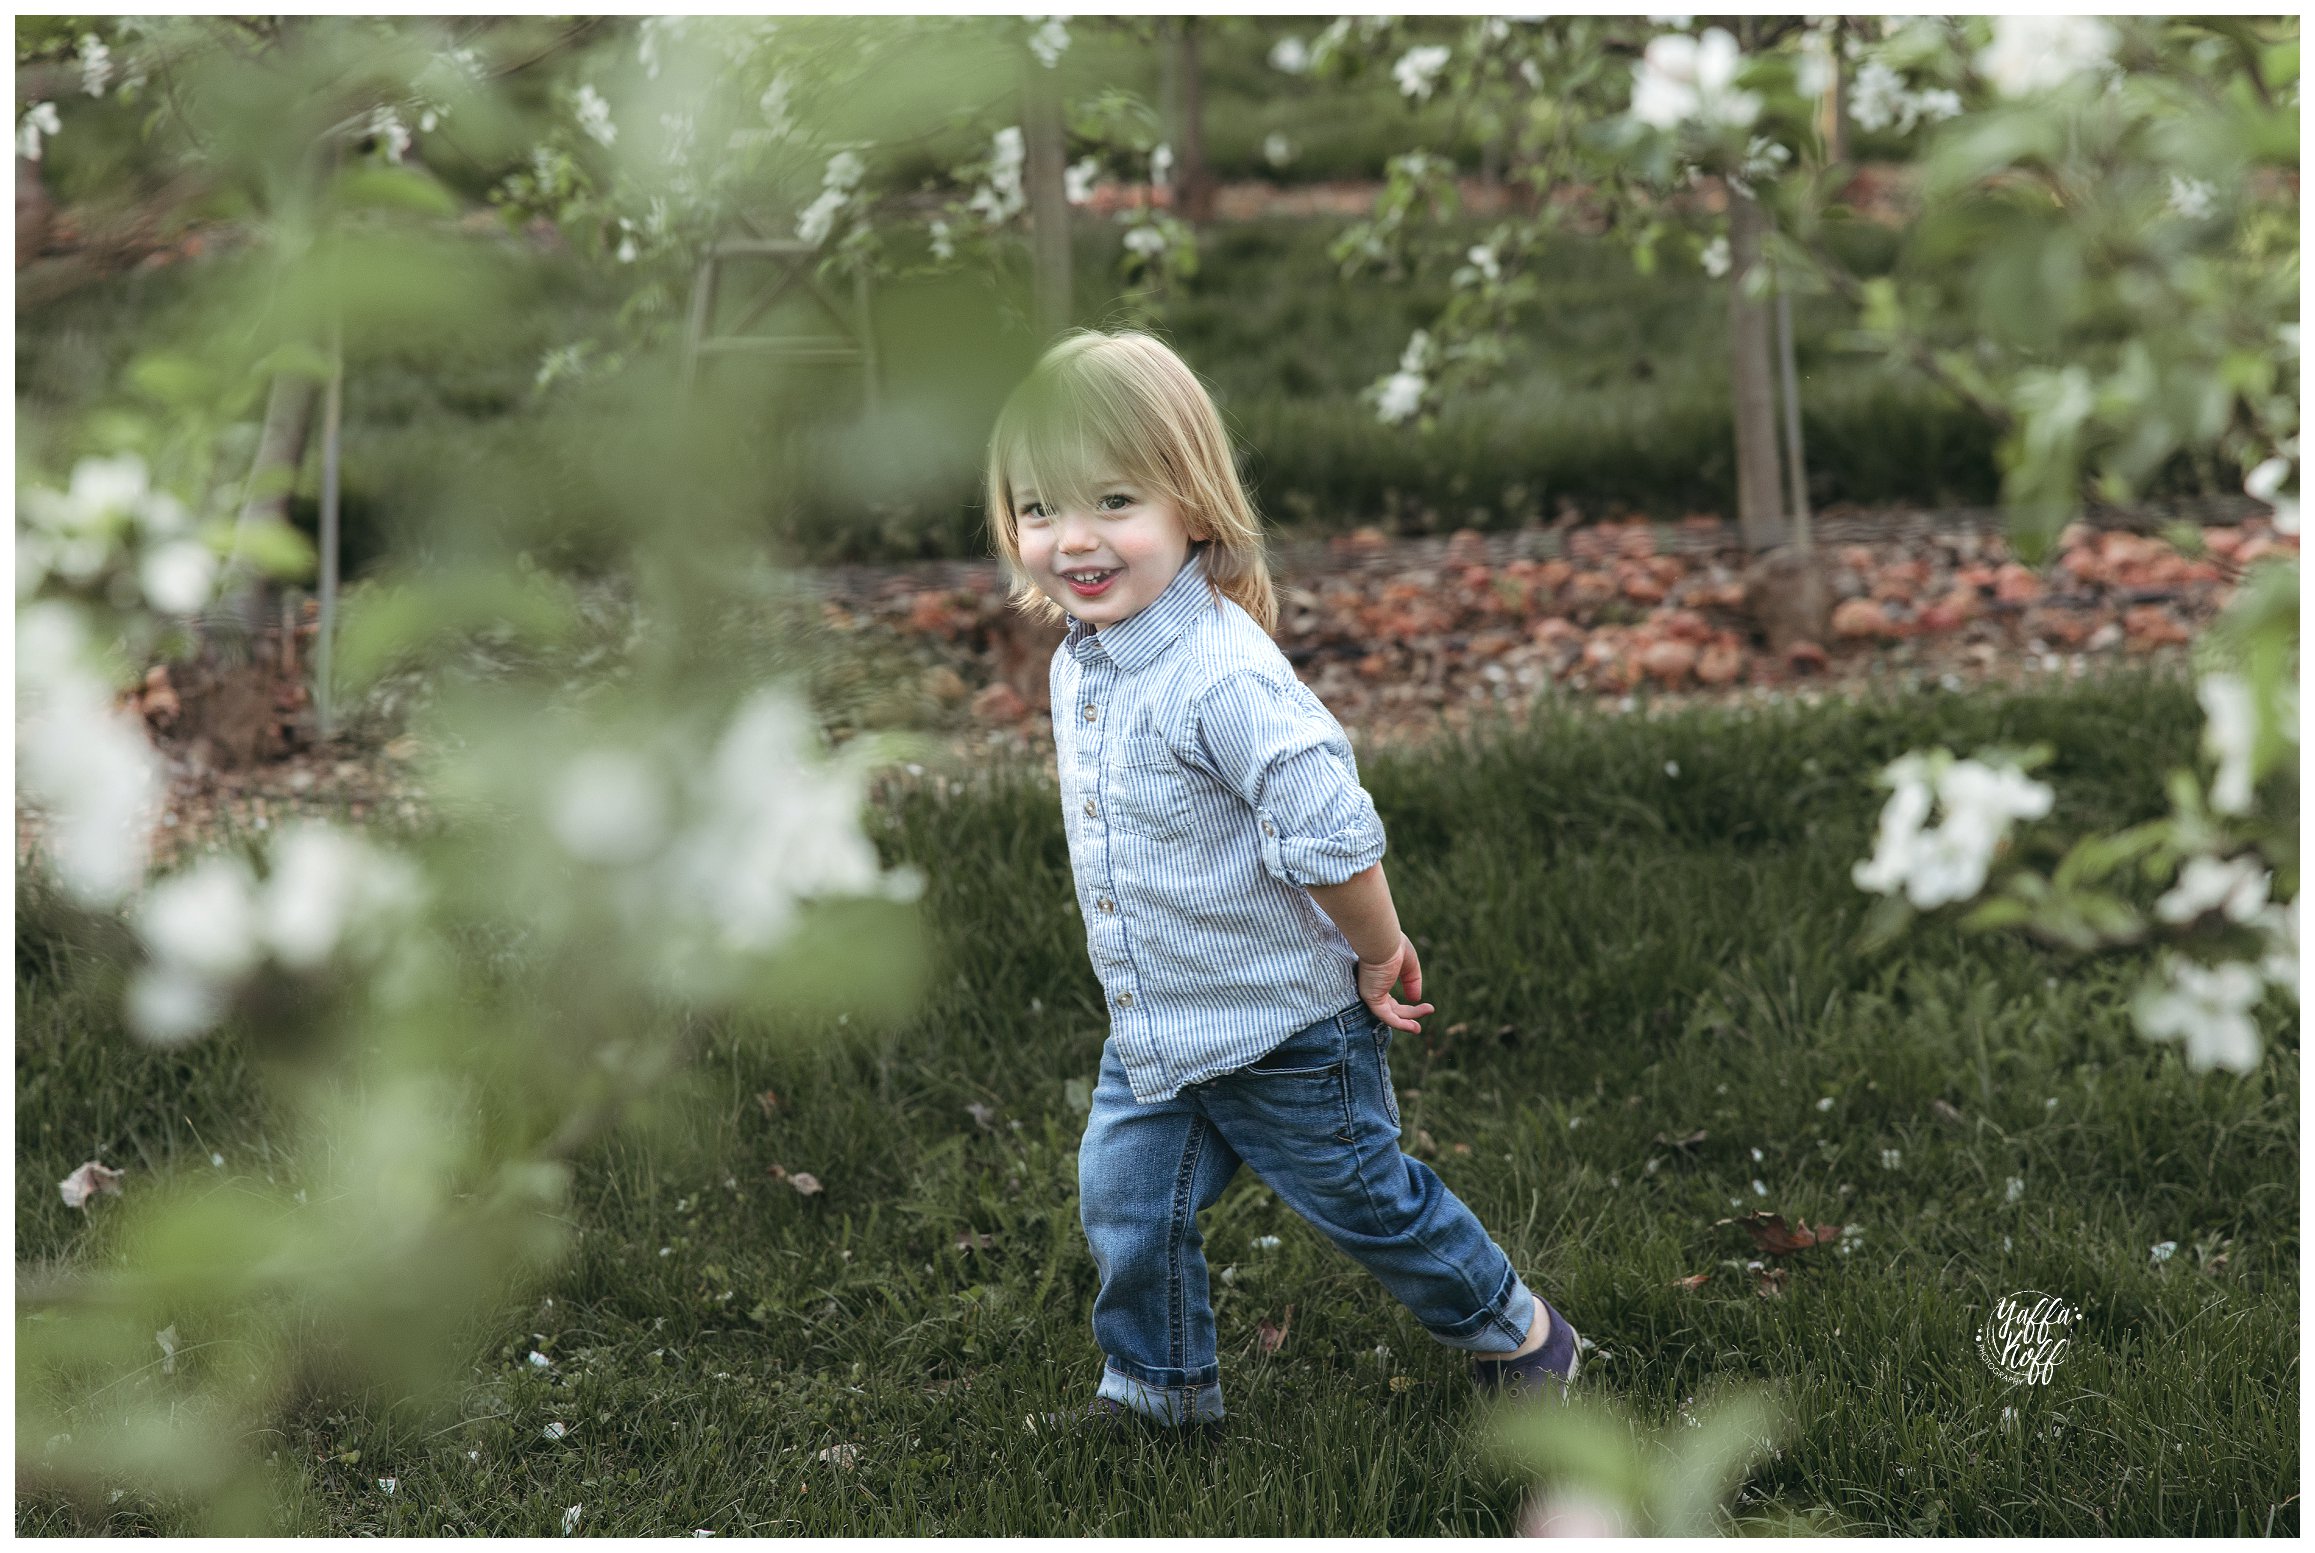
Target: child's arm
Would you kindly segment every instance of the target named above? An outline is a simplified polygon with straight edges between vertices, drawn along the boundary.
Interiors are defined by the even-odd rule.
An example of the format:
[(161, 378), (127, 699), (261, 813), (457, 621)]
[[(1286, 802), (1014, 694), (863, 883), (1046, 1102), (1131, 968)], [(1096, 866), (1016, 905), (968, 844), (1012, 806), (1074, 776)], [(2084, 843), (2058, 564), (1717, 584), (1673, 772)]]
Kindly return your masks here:
[(1356, 975), (1359, 995), (1380, 1020), (1395, 1029), (1420, 1033), (1415, 1017), (1433, 1012), (1433, 1004), (1402, 1002), (1391, 996), (1392, 986), (1403, 984), (1409, 1001), (1422, 997), (1422, 973), (1415, 949), (1401, 928), (1380, 861), (1337, 885), (1308, 885), (1309, 893), (1346, 936), (1359, 957)]

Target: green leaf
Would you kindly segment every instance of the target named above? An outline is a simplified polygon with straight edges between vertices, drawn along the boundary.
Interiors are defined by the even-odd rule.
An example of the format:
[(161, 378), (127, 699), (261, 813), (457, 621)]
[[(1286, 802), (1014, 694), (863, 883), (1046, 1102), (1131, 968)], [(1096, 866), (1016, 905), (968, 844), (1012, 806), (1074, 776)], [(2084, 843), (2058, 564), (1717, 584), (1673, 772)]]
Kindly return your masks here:
[(1887, 947), (1897, 939), (1911, 923), (1917, 912), (1901, 893), (1880, 898), (1870, 910), (1858, 937), (1858, 948), (1861, 953), (1875, 953)]
[(432, 176), (414, 169), (365, 166), (348, 170), (337, 182), (336, 197), (351, 209), (392, 209), (445, 218), (458, 214), (457, 200)]

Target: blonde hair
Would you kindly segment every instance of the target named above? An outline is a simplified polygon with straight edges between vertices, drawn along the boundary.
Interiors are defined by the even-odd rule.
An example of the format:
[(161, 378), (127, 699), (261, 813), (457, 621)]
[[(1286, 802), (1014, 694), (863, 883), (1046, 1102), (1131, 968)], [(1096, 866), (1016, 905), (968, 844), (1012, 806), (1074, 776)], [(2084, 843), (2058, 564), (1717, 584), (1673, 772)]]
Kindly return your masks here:
[(1013, 580), (1013, 605), (1040, 620), (1059, 624), (1067, 614), (1031, 582), (1021, 561), (1012, 471), (1019, 468), (1042, 501), (1090, 504), (1105, 462), (1114, 476), (1149, 486), (1175, 504), (1193, 541), (1204, 541), (1205, 574), (1216, 593), (1235, 602), (1266, 631), (1275, 630), (1277, 607), (1258, 516), (1239, 479), (1220, 414), (1200, 380), (1170, 348), (1145, 332), (1077, 330), (1050, 347), (1001, 409), (990, 442), (987, 476), (988, 512), (993, 541)]

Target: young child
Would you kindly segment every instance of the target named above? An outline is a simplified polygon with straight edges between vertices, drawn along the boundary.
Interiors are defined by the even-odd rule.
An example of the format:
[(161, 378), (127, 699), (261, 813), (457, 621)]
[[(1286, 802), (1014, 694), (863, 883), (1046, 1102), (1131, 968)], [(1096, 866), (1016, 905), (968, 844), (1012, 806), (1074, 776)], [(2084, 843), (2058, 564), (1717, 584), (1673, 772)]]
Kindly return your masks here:
[(1197, 378), (1165, 345), (1142, 333), (1082, 331), (1053, 346), (1000, 412), (988, 461), (989, 515), (1021, 609), (1069, 625), (1050, 672), (1059, 781), (1077, 898), (1111, 1023), (1079, 1158), (1081, 1218), (1101, 1280), (1092, 1327), (1107, 1360), (1097, 1396), (1077, 1421), (1208, 1425), (1223, 1414), (1208, 1276), (1197, 1219), (1245, 1162), (1282, 1200), (1378, 1277), (1438, 1341), (1470, 1352), (1482, 1387), (1566, 1386), (1577, 1371), (1577, 1338), (1429, 1167), (1402, 1154), (1387, 1052), (1393, 1030), (1420, 1031), (1422, 969), (1396, 915), (1381, 863), (1385, 836), (1342, 729), (1269, 639), (1276, 608), (1258, 521), (1237, 476), (1219, 414)]

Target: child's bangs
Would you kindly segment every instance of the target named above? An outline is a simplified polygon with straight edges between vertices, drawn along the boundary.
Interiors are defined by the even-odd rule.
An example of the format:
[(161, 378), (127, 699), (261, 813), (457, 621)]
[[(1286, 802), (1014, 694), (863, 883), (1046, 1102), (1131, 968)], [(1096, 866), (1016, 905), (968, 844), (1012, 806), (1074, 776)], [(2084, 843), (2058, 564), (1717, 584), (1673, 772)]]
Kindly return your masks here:
[(1158, 440), (1130, 396), (1118, 393), (1095, 373), (1056, 375), (1019, 396), (997, 431), (996, 444), (1001, 471), (1017, 506), (1024, 489), (1048, 504), (1091, 507), (1104, 479), (1132, 481), (1170, 497), (1177, 496), (1162, 467), (1148, 456)]

